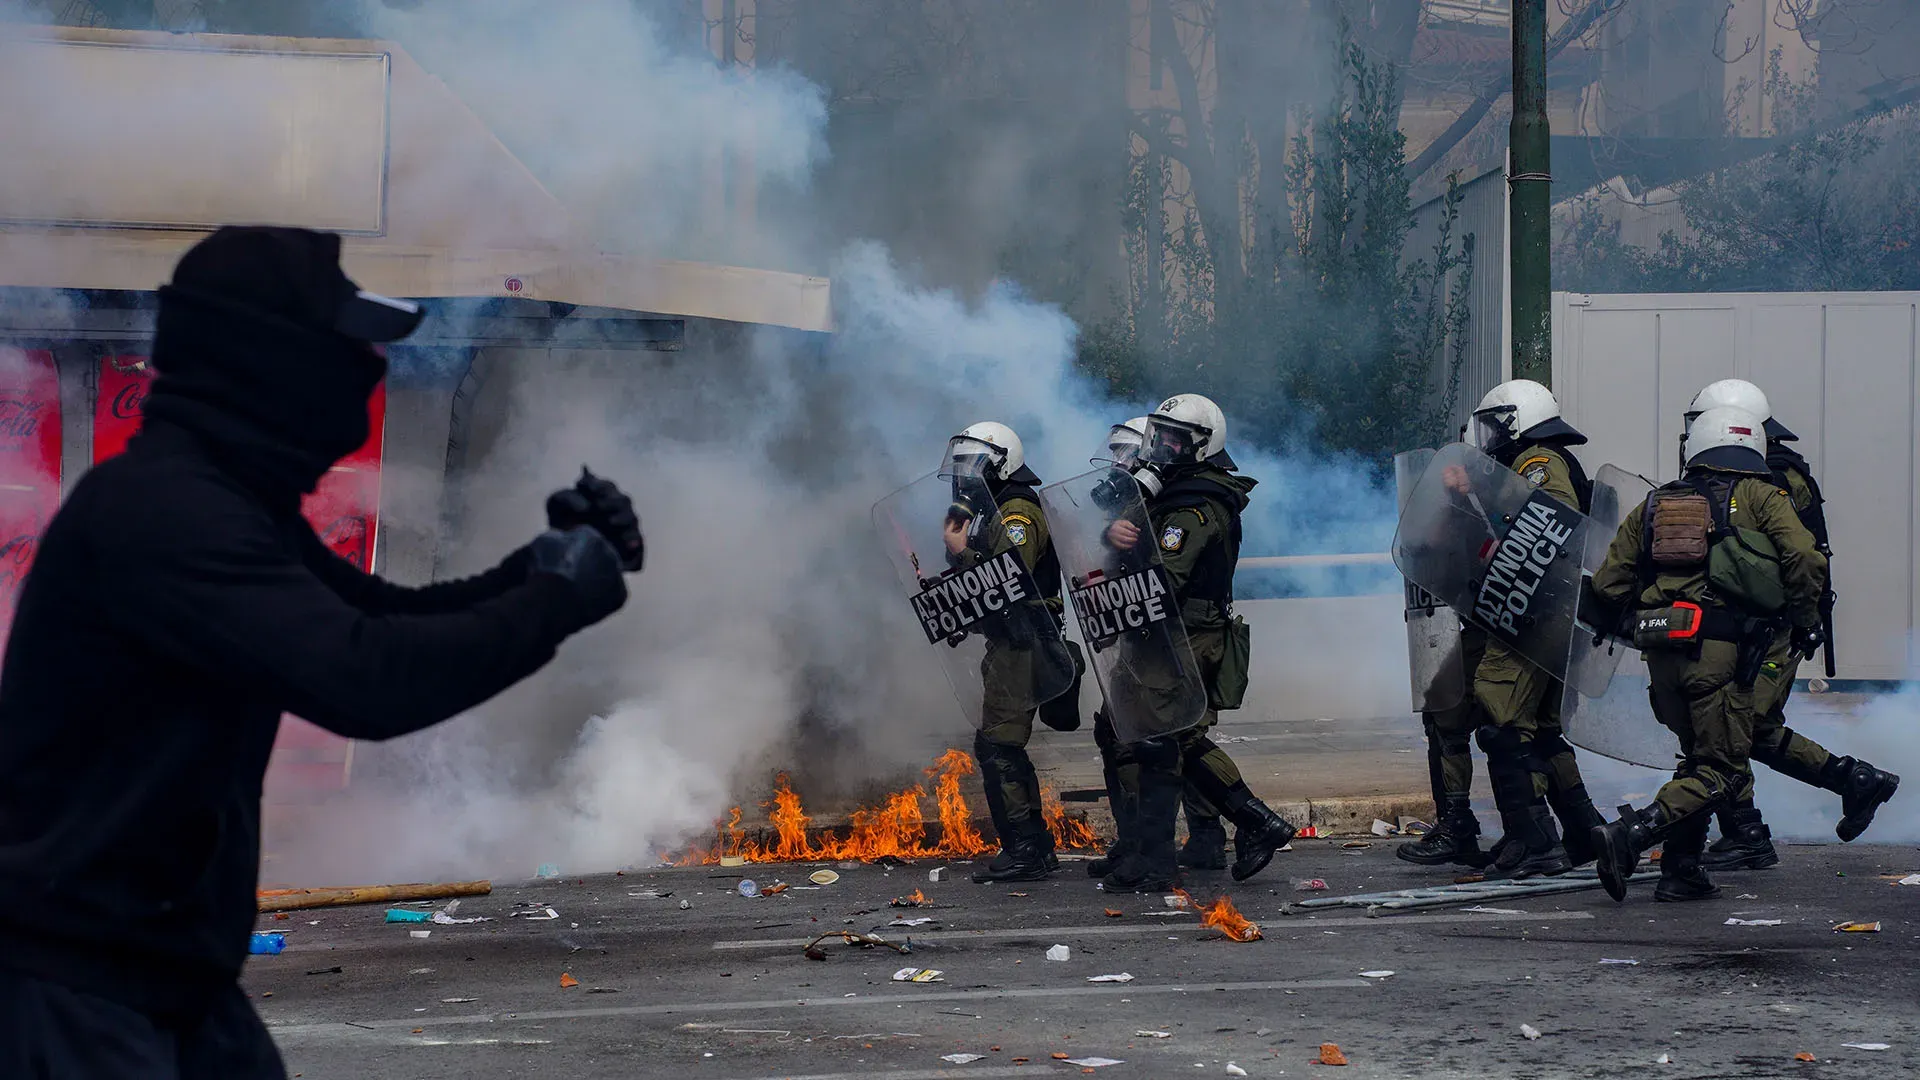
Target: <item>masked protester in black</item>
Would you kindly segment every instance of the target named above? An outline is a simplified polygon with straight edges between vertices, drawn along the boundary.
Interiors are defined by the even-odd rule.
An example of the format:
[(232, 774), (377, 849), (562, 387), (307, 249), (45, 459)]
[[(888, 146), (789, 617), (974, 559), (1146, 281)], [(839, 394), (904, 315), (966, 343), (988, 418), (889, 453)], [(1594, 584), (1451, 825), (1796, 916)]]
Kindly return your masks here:
[(152, 357), (158, 371), (141, 430), (124, 453), (84, 476), (49, 526), (21, 595), (0, 674), (0, 1077), (282, 1078), (276, 1049), (237, 984), (255, 917), (262, 779), (283, 711), (348, 737), (381, 740), (425, 728), (481, 703), (545, 665), (563, 639), (610, 615), (625, 602), (621, 549), (637, 567), (639, 528), (624, 497), (600, 485), (570, 501), (573, 519), (542, 534), (489, 572), (465, 580), (407, 589), (364, 574), (326, 548), (299, 509), (328, 467), (368, 438), (367, 403), (386, 366), (373, 344), (404, 338), (422, 318), (412, 305), (363, 293), (338, 269), (339, 237), (297, 229), (222, 229), (184, 255), (162, 297)]

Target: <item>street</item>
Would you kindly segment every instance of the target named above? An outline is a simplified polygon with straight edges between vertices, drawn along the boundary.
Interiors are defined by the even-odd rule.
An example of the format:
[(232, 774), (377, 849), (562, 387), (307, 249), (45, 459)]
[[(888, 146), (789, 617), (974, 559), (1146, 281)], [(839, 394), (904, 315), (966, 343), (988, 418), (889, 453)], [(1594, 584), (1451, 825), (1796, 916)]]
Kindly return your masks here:
[[(1577, 1077), (1902, 1076), (1920, 1065), (1920, 888), (1895, 884), (1920, 866), (1912, 848), (1864, 845), (1787, 846), (1777, 869), (1719, 875), (1723, 897), (1691, 905), (1655, 904), (1644, 880), (1620, 906), (1598, 889), (1555, 895), (1370, 916), (1361, 908), (1282, 913), (1294, 901), (1449, 883), (1452, 874), (1394, 860), (1392, 838), (1351, 849), (1334, 840), (1300, 840), (1253, 881), (1235, 885), (1225, 873), (1189, 874), (1188, 889), (1203, 907), (1224, 892), (1264, 930), (1263, 941), (1233, 942), (1156, 896), (1104, 896), (1072, 858), (1047, 882), (975, 886), (958, 863), (930, 882), (932, 864), (708, 866), (506, 884), (460, 904), (453, 918), (490, 917), (469, 925), (388, 924), (379, 905), (260, 916), (259, 930), (287, 932), (285, 953), (251, 958), (245, 981), (295, 1076), (332, 1077), (780, 1077), (894, 1080), (1094, 1073), (1115, 1076)], [(802, 956), (806, 940), (843, 929), (913, 944), (910, 955), (828, 939), (823, 963)], [(742, 897), (740, 879), (791, 886), (778, 896)], [(895, 982), (904, 968), (941, 970), (939, 982)], [(1336, 1043), (1349, 1066), (1315, 1065), (1323, 1043)], [(1879, 921), (1879, 932), (1836, 932), (1835, 923)], [(558, 918), (532, 921), (509, 913), (550, 907)], [(891, 907), (919, 889), (931, 907)], [(824, 867), (839, 880), (814, 887), (808, 877)], [(1295, 883), (1316, 877), (1327, 891), (1298, 891)], [(1779, 925), (1727, 925), (1727, 919), (1780, 920)]]

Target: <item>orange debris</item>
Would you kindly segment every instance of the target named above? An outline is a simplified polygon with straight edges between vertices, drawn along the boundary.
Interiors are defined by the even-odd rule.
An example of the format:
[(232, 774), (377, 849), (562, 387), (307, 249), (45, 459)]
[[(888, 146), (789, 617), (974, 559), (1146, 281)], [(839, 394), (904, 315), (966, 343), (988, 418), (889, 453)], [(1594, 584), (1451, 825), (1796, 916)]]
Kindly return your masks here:
[(1345, 1066), (1350, 1064), (1338, 1045), (1334, 1043), (1321, 1044), (1319, 1057), (1312, 1063), (1335, 1066)]
[(563, 973), (560, 977), (559, 983), (562, 989), (576, 987), (580, 984), (570, 973)]

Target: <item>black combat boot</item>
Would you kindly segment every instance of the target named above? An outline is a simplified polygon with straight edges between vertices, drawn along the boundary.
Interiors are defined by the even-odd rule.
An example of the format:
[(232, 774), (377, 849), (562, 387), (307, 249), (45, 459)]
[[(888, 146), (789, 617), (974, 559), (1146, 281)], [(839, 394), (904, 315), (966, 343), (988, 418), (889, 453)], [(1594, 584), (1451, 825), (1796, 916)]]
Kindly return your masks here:
[(1115, 837), (1103, 856), (1088, 861), (1086, 867), (1088, 876), (1098, 879), (1103, 878), (1113, 871), (1125, 855), (1136, 848), (1135, 831), (1136, 799), (1124, 789), (1120, 781), (1118, 769), (1111, 764), (1105, 764), (1104, 771), (1110, 809), (1115, 825)]
[(1004, 844), (1002, 850), (984, 867), (973, 872), (972, 880), (977, 883), (1014, 882), (1042, 880), (1051, 874), (1057, 862), (1050, 863), (1050, 847), (1045, 838), (1044, 828), (1036, 832), (1025, 833)]
[(1448, 795), (1438, 811), (1438, 822), (1423, 838), (1398, 845), (1395, 855), (1402, 860), (1423, 865), (1438, 865), (1452, 863), (1478, 868), (1486, 866), (1490, 860), (1488, 855), (1480, 850), (1478, 842), (1479, 825), (1467, 795)]
[(1237, 781), (1224, 790), (1218, 804), (1235, 826), (1235, 858), (1231, 868), (1232, 879), (1242, 882), (1264, 869), (1278, 850), (1290, 843), (1297, 833), (1297, 829), (1256, 797), (1243, 781)]
[(1562, 828), (1564, 849), (1571, 866), (1578, 867), (1594, 862), (1596, 855), (1588, 839), (1592, 830), (1607, 823), (1594, 806), (1584, 784), (1563, 790), (1550, 785), (1548, 801)]
[(1539, 876), (1558, 876), (1572, 869), (1566, 851), (1562, 844), (1551, 808), (1544, 800), (1527, 804), (1514, 811), (1501, 810), (1505, 834), (1498, 856), (1487, 870), (1487, 878), (1518, 880)]
[(1170, 767), (1154, 768), (1143, 762), (1137, 813), (1135, 820), (1135, 844), (1101, 881), (1101, 889), (1110, 892), (1147, 893), (1163, 892), (1179, 883), (1175, 829), (1184, 783), (1177, 770), (1177, 755)]
[(1226, 868), (1226, 830), (1219, 817), (1196, 816), (1189, 813), (1187, 819), (1189, 834), (1178, 855), (1179, 866), (1197, 870), (1217, 870)]
[(1692, 816), (1674, 826), (1664, 844), (1660, 877), (1655, 890), (1655, 900), (1662, 902), (1682, 902), (1708, 899), (1718, 896), (1721, 890), (1709, 878), (1702, 866), (1701, 856), (1709, 823), (1709, 816), (1703, 814)]
[(1617, 901), (1624, 901), (1628, 880), (1637, 869), (1640, 855), (1666, 836), (1672, 826), (1664, 807), (1656, 802), (1642, 811), (1628, 805), (1619, 806), (1619, 819), (1592, 829), (1590, 843), (1596, 853), (1596, 870), (1608, 894)]
[(1843, 842), (1850, 842), (1863, 833), (1870, 824), (1878, 808), (1892, 798), (1901, 782), (1899, 776), (1882, 771), (1865, 762), (1852, 757), (1836, 757), (1830, 759), (1821, 771), (1821, 787), (1842, 796), (1844, 815), (1834, 831)]
[(1770, 830), (1765, 824), (1759, 811), (1749, 802), (1729, 809), (1724, 809), (1717, 815), (1722, 835), (1711, 847), (1707, 848), (1700, 860), (1702, 866), (1710, 870), (1726, 870), (1765, 869), (1777, 865), (1780, 860), (1771, 838)]

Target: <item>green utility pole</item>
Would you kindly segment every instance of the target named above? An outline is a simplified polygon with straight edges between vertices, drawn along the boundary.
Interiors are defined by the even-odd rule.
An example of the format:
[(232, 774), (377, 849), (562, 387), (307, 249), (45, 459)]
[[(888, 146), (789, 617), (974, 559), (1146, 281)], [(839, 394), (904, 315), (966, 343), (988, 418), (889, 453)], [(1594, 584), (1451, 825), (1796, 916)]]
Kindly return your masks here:
[(1509, 202), (1512, 358), (1512, 376), (1551, 385), (1552, 357), (1550, 321), (1550, 153), (1545, 56), (1547, 0), (1512, 0), (1512, 27), (1513, 113), (1510, 127)]

